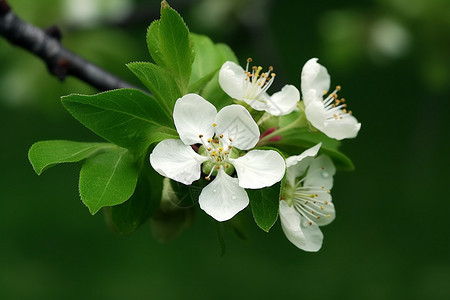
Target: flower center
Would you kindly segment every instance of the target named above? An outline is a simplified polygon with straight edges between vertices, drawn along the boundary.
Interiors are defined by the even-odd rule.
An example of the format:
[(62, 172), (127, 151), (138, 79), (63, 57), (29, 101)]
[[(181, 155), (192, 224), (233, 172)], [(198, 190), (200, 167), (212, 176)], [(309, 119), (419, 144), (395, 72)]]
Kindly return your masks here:
[(244, 88), (244, 98), (249, 99), (253, 99), (258, 100), (262, 102), (267, 102), (259, 96), (266, 92), (273, 82), (276, 75), (273, 71), (273, 67), (270, 65), (268, 72), (261, 73), (263, 67), (259, 66), (258, 67), (254, 66), (249, 71), (249, 65), (252, 60), (251, 58), (248, 58), (246, 67), (244, 80), (243, 84)]
[[(208, 160), (203, 163), (202, 170), (205, 174), (209, 174), (205, 178), (206, 180), (210, 180), (212, 176), (216, 176), (219, 169), (222, 168), (230, 176), (234, 171), (234, 166), (228, 162), (229, 158), (237, 158), (239, 155), (239, 151), (232, 146), (233, 138), (228, 138), (229, 142), (225, 142), (223, 134), (216, 134), (214, 137), (206, 139), (201, 133), (199, 136), (202, 142), (202, 145), (199, 149), (198, 153), (203, 156), (207, 156)], [(216, 127), (217, 126), (214, 122), (213, 126)]]
[(329, 194), (331, 190), (325, 190), (325, 186), (304, 186), (303, 183), (308, 177), (320, 171), (321, 176), (325, 178), (329, 176), (329, 174), (323, 167), (310, 173), (296, 182), (295, 186), (287, 186), (286, 189), (290, 194), (285, 194), (288, 205), (294, 207), (297, 212), (305, 218), (308, 225), (310, 226), (317, 220), (323, 217), (331, 218), (332, 216), (323, 212), (329, 203), (327, 194)]
[[(324, 106), (326, 111), (327, 111), (327, 115), (326, 120), (331, 121), (335, 120), (336, 121), (344, 119), (352, 115), (352, 111), (347, 111), (347, 105), (344, 98), (339, 99), (337, 93), (341, 90), (341, 86), (338, 85), (333, 92), (328, 95), (323, 101)], [(324, 96), (326, 95), (326, 91), (324, 91)]]

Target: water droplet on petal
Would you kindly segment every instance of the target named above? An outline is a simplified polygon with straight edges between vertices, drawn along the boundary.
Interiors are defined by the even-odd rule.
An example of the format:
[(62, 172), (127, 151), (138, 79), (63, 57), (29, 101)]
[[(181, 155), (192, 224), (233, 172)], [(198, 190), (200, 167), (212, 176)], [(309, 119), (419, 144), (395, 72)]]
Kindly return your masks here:
[(232, 200), (236, 200), (236, 196), (233, 195), (232, 198)]
[(323, 171), (321, 175), (322, 175), (323, 178), (328, 178), (329, 177), (329, 173), (327, 171)]
[(214, 189), (213, 192), (214, 193), (216, 193), (218, 191)]

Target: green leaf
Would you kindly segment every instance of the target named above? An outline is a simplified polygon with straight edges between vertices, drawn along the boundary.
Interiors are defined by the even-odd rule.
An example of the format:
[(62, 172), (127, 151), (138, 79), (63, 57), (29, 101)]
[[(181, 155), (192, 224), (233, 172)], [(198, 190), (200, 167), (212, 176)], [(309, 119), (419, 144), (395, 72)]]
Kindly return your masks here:
[(192, 71), (189, 86), (189, 92), (199, 92), (204, 85), (213, 78), (216, 73), (227, 60), (237, 61), (236, 57), (231, 49), (226, 44), (214, 44), (209, 37), (203, 35), (191, 34), (191, 39), (193, 43), (196, 55), (192, 67)]
[(279, 182), (271, 186), (261, 189), (252, 190), (248, 189), (246, 190), (249, 196), (251, 208), (255, 221), (260, 228), (267, 232), (269, 231), (276, 221), (278, 217), (279, 204), (281, 193), (282, 182)]
[(166, 70), (154, 64), (146, 62), (135, 62), (127, 64), (127, 66), (140, 80), (149, 90), (153, 95), (161, 106), (172, 116), (175, 101), (182, 96), (177, 84), (170, 73)]
[(146, 37), (148, 49), (151, 56), (155, 62), (155, 63), (161, 67), (166, 68), (166, 62), (165, 64), (164, 54), (160, 47), (160, 20), (156, 20), (152, 22), (148, 28)]
[(201, 96), (210, 102), (219, 110), (224, 107), (228, 105), (230, 105), (234, 103), (232, 98), (225, 93), (220, 86), (218, 79), (218, 72), (216, 72), (214, 76), (205, 86), (201, 91), (200, 94)]
[(180, 235), (184, 230), (192, 226), (194, 219), (195, 213), (195, 209), (192, 207), (190, 208), (181, 209), (181, 208), (168, 211), (159, 210), (151, 219), (151, 229), (153, 237), (159, 242), (164, 243), (170, 242)]
[(123, 235), (131, 233), (137, 229), (157, 210), (161, 196), (162, 184), (162, 179), (149, 165), (144, 168), (144, 172), (140, 176), (135, 190), (131, 198), (122, 204), (110, 207), (105, 207), (105, 216), (110, 227), (116, 232)]
[(57, 164), (72, 162), (77, 162), (89, 157), (105, 149), (116, 147), (114, 145), (105, 143), (89, 143), (60, 140), (53, 140), (51, 141), (41, 141), (32, 145), (28, 153), (28, 157), (36, 173), (39, 175), (47, 169)]
[(189, 36), (189, 31), (186, 25), (180, 15), (168, 5), (166, 1), (161, 2), (161, 18), (158, 22), (153, 22), (150, 26), (147, 33), (147, 43), (151, 56), (159, 66), (167, 69), (172, 75), (179, 87), (182, 94), (186, 93), (189, 80), (191, 73), (191, 66), (195, 55), (191, 43)]
[(169, 138), (178, 138), (178, 135), (174, 128), (172, 117), (150, 96), (138, 90), (130, 89), (119, 89), (93, 95), (83, 95), (73, 94), (68, 96), (62, 97), (62, 102), (65, 108), (79, 121), (88, 128), (100, 136), (113, 143), (130, 150), (142, 153), (147, 149), (150, 144)]
[(101, 207), (117, 205), (122, 203), (129, 199), (133, 194), (136, 186), (138, 176), (138, 172), (133, 155), (128, 150), (118, 148), (87, 159), (83, 165), (80, 174), (79, 185), (80, 195), (83, 202), (89, 209), (91, 214), (95, 214)]
[(338, 150), (338, 149), (342, 142), (328, 137), (324, 134), (320, 132), (311, 132), (306, 128), (294, 128), (282, 133), (282, 140), (275, 142), (270, 142), (270, 145), (277, 148), (290, 155), (298, 155), (307, 149), (321, 142), (322, 142), (321, 152), (330, 156), (338, 169), (350, 171), (354, 170), (354, 166), (350, 158)]

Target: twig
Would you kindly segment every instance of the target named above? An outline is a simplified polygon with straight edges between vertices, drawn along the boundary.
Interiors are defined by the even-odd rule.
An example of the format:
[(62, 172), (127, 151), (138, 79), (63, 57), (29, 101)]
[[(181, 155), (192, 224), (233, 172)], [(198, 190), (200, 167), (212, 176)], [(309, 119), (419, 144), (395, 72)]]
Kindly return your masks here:
[(2, 35), (13, 44), (23, 48), (41, 58), (47, 65), (49, 72), (62, 80), (69, 75), (76, 77), (102, 91), (123, 88), (136, 88), (136, 87), (111, 74), (68, 50), (61, 45), (60, 40), (61, 35), (57, 27), (53, 26), (45, 31), (21, 20), (14, 14), (6, 0), (0, 0), (0, 35)]

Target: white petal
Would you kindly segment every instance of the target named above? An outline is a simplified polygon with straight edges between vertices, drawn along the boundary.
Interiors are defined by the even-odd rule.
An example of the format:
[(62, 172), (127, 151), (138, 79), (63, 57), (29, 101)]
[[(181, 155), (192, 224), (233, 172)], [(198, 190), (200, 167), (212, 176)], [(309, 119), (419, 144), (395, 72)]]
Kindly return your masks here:
[(313, 186), (320, 187), (324, 186), (324, 190), (330, 190), (333, 185), (333, 177), (336, 171), (335, 167), (331, 159), (326, 155), (320, 155), (312, 161), (309, 167), (306, 178), (304, 182), (304, 186)]
[(325, 133), (323, 130), (324, 130), (325, 126), (325, 121), (327, 116), (327, 112), (324, 106), (322, 101), (311, 101), (307, 105), (305, 101), (305, 112), (307, 120), (316, 128), (321, 131)]
[(299, 155), (291, 156), (286, 159), (287, 171), (287, 176), (286, 180), (291, 186), (295, 186), (295, 179), (304, 175), (312, 159), (312, 158), (316, 156), (322, 144), (320, 143), (306, 150)]
[(236, 159), (231, 159), (229, 160), (235, 168), (238, 176), (240, 186), (244, 188), (255, 189), (271, 186), (282, 179), (286, 171), (286, 167), (284, 159), (278, 152), (271, 150), (252, 150), (243, 156)]
[(203, 135), (207, 139), (213, 136), (214, 132), (213, 124), (217, 113), (216, 108), (209, 102), (197, 94), (188, 94), (178, 99), (175, 104), (173, 115), (175, 126), (179, 135), (181, 140), (187, 145), (202, 143), (199, 135)]
[(319, 228), (317, 224), (313, 223), (309, 225), (307, 220), (298, 213), (295, 209), (291, 207), (283, 200), (280, 203), (280, 216), (282, 228), (288, 240), (296, 246), (304, 251), (315, 252), (321, 248), (323, 240), (323, 235)]
[(242, 100), (244, 95), (244, 84), (245, 72), (243, 68), (235, 63), (230, 61), (226, 61), (222, 66), (219, 72), (219, 83), (222, 89), (231, 97), (235, 99)]
[(361, 127), (361, 123), (359, 123), (355, 117), (351, 115), (347, 115), (342, 119), (337, 119), (327, 120), (324, 122), (324, 126), (322, 130), (327, 136), (340, 140), (347, 138), (352, 138), (356, 137)]
[(310, 89), (315, 90), (318, 95), (323, 95), (323, 92), (328, 92), (330, 85), (330, 77), (327, 71), (327, 69), (318, 63), (317, 64), (318, 58), (312, 58), (306, 62), (302, 70), (301, 77), (301, 87), (303, 98)]
[(251, 99), (247, 98), (243, 98), (242, 100), (243, 100), (254, 109), (260, 111), (264, 111), (268, 109), (269, 107), (269, 101), (271, 101), (271, 97), (266, 93), (262, 93), (256, 99), (252, 98)]
[(220, 169), (215, 179), (203, 189), (199, 197), (199, 205), (204, 211), (218, 221), (225, 221), (230, 219), (243, 209), (248, 206), (249, 202), (248, 196), (245, 190), (238, 185), (238, 178), (233, 178), (228, 175), (221, 169)]
[(276, 116), (285, 115), (290, 113), (297, 107), (297, 103), (300, 99), (300, 93), (296, 87), (292, 85), (285, 85), (282, 90), (272, 95), (267, 103), (269, 107), (265, 110), (269, 113)]
[(218, 136), (223, 134), (223, 141), (227, 146), (230, 142), (229, 138), (232, 139), (231, 145), (241, 150), (247, 150), (253, 148), (257, 143), (259, 141), (260, 133), (258, 126), (248, 111), (242, 105), (229, 105), (220, 110), (215, 120), (216, 125), (215, 131)]
[(150, 162), (153, 168), (161, 175), (167, 177), (184, 184), (189, 185), (200, 178), (201, 172), (200, 165), (208, 158), (198, 154), (189, 146), (184, 144), (181, 140), (175, 139), (166, 139), (157, 144), (150, 155)]

